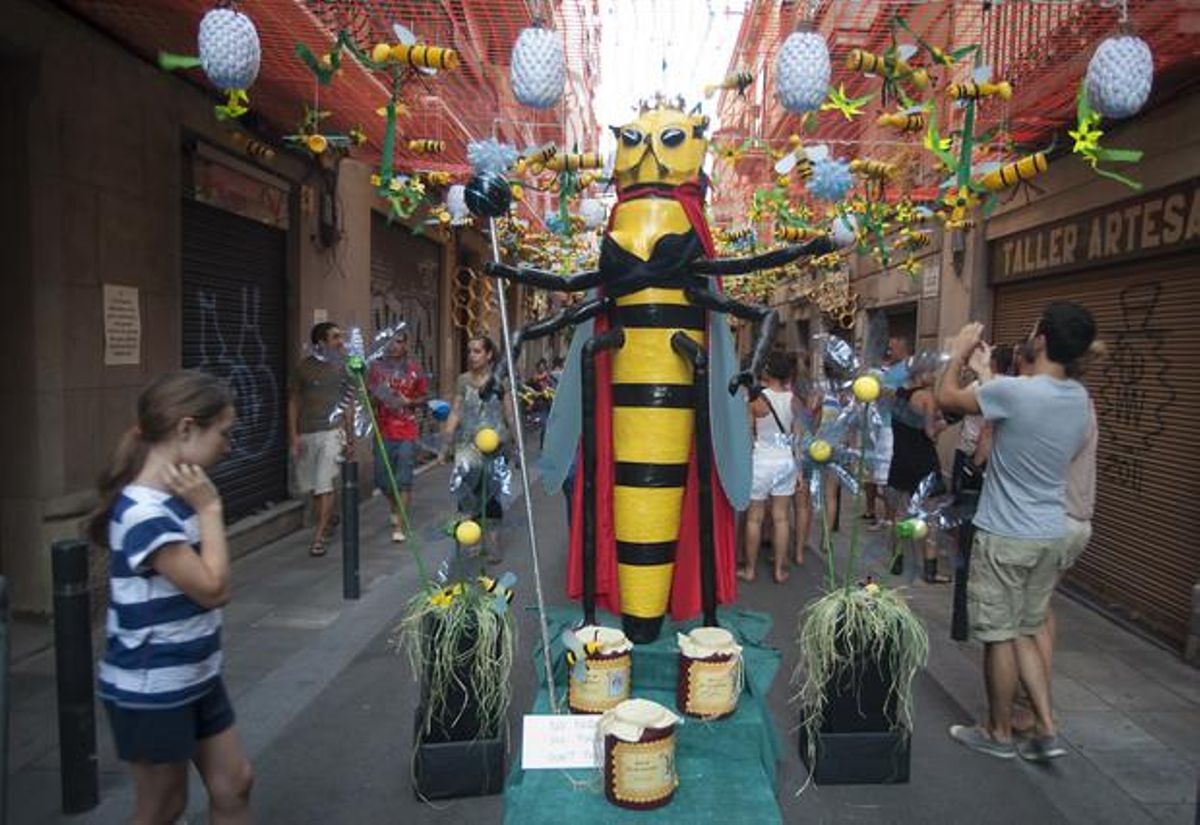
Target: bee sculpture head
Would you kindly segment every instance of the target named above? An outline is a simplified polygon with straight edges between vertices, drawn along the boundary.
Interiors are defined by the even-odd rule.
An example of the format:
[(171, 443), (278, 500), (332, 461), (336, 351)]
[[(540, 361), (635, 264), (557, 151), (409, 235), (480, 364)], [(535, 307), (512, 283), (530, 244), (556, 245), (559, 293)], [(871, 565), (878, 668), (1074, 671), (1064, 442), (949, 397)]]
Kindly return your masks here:
[(639, 116), (623, 126), (611, 127), (618, 144), (613, 170), (618, 189), (647, 184), (677, 185), (699, 180), (709, 144), (705, 134), (709, 123), (708, 117), (695, 111), (688, 113), (684, 111), (682, 100), (668, 101), (659, 98), (651, 105), (643, 104)]

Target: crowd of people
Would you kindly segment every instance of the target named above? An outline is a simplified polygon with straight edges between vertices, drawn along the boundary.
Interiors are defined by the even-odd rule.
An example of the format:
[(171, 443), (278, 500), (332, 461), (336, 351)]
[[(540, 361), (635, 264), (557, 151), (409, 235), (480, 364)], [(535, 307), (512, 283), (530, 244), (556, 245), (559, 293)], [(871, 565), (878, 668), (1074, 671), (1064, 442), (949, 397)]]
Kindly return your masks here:
[[(1055, 628), (1050, 599), (1059, 578), (1087, 546), (1095, 494), (1096, 413), (1079, 378), (1095, 350), (1095, 324), (1086, 309), (1070, 302), (1047, 306), (1026, 342), (998, 348), (983, 342), (981, 323), (967, 324), (950, 345), (949, 362), (938, 376), (917, 373), (897, 391), (881, 427), (858, 438), (873, 458), (864, 514), (868, 528), (886, 528), (923, 478), (942, 475), (935, 444), (949, 417), (962, 421), (949, 486), (956, 494), (979, 491), (968, 596), (972, 635), (984, 645), (983, 670), (989, 713), (981, 724), (951, 726), (950, 736), (970, 748), (1000, 758), (1052, 759), (1063, 754), (1049, 697)], [(236, 412), (230, 388), (202, 371), (173, 371), (154, 380), (139, 397), (136, 423), (124, 434), (100, 483), (98, 506), (88, 525), (92, 541), (110, 550), (110, 607), (106, 650), (98, 681), (120, 758), (130, 763), (136, 787), (135, 821), (175, 821), (186, 806), (188, 762), (196, 763), (209, 792), (213, 822), (248, 822), (252, 772), (235, 732), (234, 713), (221, 678), (220, 607), (230, 598), (230, 561), (220, 498), (206, 473), (228, 453)], [(796, 461), (796, 439), (836, 419), (847, 400), (833, 388), (804, 380), (804, 359), (774, 352), (767, 360), (748, 414), (754, 431), (752, 501), (746, 516), (742, 580), (754, 581), (766, 517), (770, 514), (773, 579), (786, 582), (790, 563), (804, 564), (816, 520), (832, 526), (840, 516), (837, 478), (815, 478)], [(291, 376), (287, 425), (299, 492), (312, 496), (315, 524), (310, 554), (321, 556), (334, 518), (333, 489), (339, 459), (350, 442), (349, 416), (336, 414), (346, 395), (342, 329), (323, 322), (311, 330), (311, 350)], [(383, 442), (376, 483), (392, 502), (393, 541), (406, 540), (406, 509), (418, 444), (417, 410), (428, 400), (428, 383), (401, 332), (370, 367), (368, 383)], [(507, 391), (493, 382), (498, 348), (485, 336), (468, 341), (468, 370), (457, 378), (439, 458), (460, 465), (477, 464), (475, 434), (482, 425), (495, 429), (503, 446), (514, 428)], [(470, 480), (458, 486), (458, 510), (469, 517), (502, 518), (501, 504), (487, 487)], [(891, 338), (883, 365), (902, 362), (912, 354), (908, 340)], [(553, 387), (562, 364), (539, 362), (531, 381)], [(924, 580), (939, 584), (936, 547), (931, 541), (924, 550)], [(826, 511), (812, 513), (812, 490), (822, 490)], [(500, 547), (491, 546), (488, 560), (499, 561)]]

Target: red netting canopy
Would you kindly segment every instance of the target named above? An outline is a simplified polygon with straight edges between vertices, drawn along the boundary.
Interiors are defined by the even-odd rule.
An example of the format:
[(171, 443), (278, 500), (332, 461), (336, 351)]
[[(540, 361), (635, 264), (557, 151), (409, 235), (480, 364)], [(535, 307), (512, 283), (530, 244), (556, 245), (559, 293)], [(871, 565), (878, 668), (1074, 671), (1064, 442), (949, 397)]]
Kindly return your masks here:
[[(255, 22), (262, 46), (261, 70), (250, 92), (252, 108), (276, 135), (295, 132), (304, 114), (304, 105), (316, 103), (333, 113), (322, 129), (342, 132), (361, 124), (371, 143), (355, 155), (373, 163), (383, 139), (385, 120), (377, 112), (389, 99), (387, 86), (348, 56), (331, 85), (319, 88), (313, 74), (296, 54), (296, 43), (303, 43), (317, 56), (329, 51), (339, 31), (347, 31), (366, 52), (376, 43), (396, 44), (395, 23), (413, 32), (422, 43), (452, 47), (460, 53), (461, 67), (432, 76), (415, 76), (405, 84), (401, 100), (408, 114), (400, 117), (396, 159), (401, 169), (466, 171), (466, 142), (492, 136), (520, 146), (565, 141), (568, 124), (572, 122), (571, 139), (582, 145), (595, 138), (590, 109), (599, 33), (592, 1), (580, 0), (540, 4), (526, 0), (246, 0), (235, 5)], [(199, 21), (216, 4), (210, 0), (65, 0), (64, 4), (152, 62), (160, 51), (194, 55)], [(548, 111), (518, 105), (509, 88), (509, 55), (520, 31), (533, 23), (535, 14), (562, 37), (568, 72), (567, 90), (559, 104)], [(445, 140), (446, 151), (435, 156), (409, 154), (406, 141), (412, 139)], [(200, 70), (187, 73), (196, 83), (207, 85)]]

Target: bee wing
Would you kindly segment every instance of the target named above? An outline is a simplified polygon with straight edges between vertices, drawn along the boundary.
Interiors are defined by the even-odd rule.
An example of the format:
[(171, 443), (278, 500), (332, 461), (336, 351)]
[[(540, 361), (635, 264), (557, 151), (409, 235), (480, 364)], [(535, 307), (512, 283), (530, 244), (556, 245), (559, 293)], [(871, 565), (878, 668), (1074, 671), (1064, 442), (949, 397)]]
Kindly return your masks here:
[(829, 146), (822, 144), (819, 145), (803, 147), (806, 157), (813, 162), (829, 158)]
[(777, 175), (787, 175), (794, 169), (798, 161), (797, 153), (794, 151), (788, 153), (775, 164), (774, 170)]
[(926, 107), (923, 105), (913, 105), (901, 111), (900, 114), (907, 115), (918, 114), (924, 112)]
[(997, 169), (1002, 165), (1000, 161), (988, 161), (978, 164), (973, 167), (974, 172), (978, 174), (987, 174)]
[(988, 65), (981, 65), (974, 68), (972, 72), (972, 79), (978, 83), (984, 83), (991, 79), (991, 67)]
[(912, 56), (916, 54), (918, 50), (918, 46), (911, 44), (902, 44), (897, 49), (897, 54), (901, 60), (908, 61)]

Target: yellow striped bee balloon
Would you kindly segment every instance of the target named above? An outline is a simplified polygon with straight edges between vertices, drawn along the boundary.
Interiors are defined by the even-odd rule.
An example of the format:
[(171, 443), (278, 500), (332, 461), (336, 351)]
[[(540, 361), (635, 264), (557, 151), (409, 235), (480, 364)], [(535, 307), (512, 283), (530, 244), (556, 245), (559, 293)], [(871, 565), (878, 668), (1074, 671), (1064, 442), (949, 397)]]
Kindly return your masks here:
[(459, 55), (454, 49), (436, 46), (429, 46), (421, 44), (398, 44), (391, 47), (390, 56), (392, 60), (416, 68), (453, 70), (457, 68), (460, 62)]
[(439, 154), (444, 152), (446, 144), (444, 140), (424, 139), (414, 139), (408, 141), (408, 148), (410, 152), (421, 154)]
[(1028, 181), (1047, 171), (1048, 167), (1048, 161), (1044, 152), (1037, 152), (1006, 164), (996, 166), (985, 173), (979, 180), (979, 184), (989, 191), (997, 191), (1015, 186), (1024, 181)]
[(878, 125), (892, 128), (904, 133), (911, 133), (923, 131), (926, 127), (927, 119), (924, 109), (920, 107), (914, 107), (903, 111), (892, 113), (885, 113), (880, 115), (877, 120)]
[(603, 169), (603, 159), (597, 152), (587, 152), (583, 153), (577, 153), (557, 154), (545, 162), (545, 168), (557, 172), (567, 171), (572, 172), (587, 169)]
[(826, 235), (824, 231), (816, 227), (776, 225), (774, 232), (776, 241), (801, 242), (811, 240)]
[(894, 176), (896, 172), (896, 167), (893, 163), (868, 159), (856, 159), (850, 162), (850, 171), (874, 180), (886, 180)]

